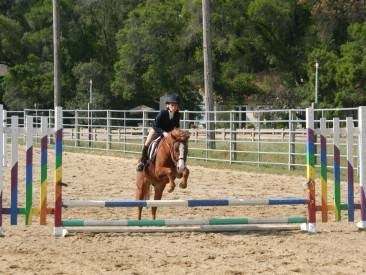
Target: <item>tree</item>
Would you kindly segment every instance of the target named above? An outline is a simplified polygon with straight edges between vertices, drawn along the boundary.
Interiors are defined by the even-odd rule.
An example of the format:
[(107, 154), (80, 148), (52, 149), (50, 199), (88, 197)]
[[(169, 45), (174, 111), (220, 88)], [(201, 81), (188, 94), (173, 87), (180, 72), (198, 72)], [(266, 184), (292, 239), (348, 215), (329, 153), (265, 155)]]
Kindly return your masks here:
[(15, 110), (21, 110), (25, 108), (34, 107), (35, 104), (40, 107), (45, 107), (52, 106), (53, 102), (53, 66), (51, 62), (42, 62), (36, 55), (29, 55), (26, 63), (12, 66), (5, 78), (5, 92), (3, 98), (4, 101), (9, 108)]
[(366, 4), (364, 0), (324, 0), (304, 0), (312, 6), (312, 12), (318, 34), (323, 44), (326, 44), (334, 49), (338, 49), (339, 45), (343, 44), (347, 39), (347, 28), (351, 23), (362, 22), (366, 20)]
[(125, 26), (119, 33), (117, 37), (118, 54), (118, 59), (115, 65), (115, 71), (112, 89), (115, 95), (121, 96), (127, 106), (138, 104), (154, 105), (155, 108), (158, 104), (159, 97), (165, 94), (173, 92), (182, 95), (191, 95), (191, 97), (183, 96), (183, 99), (188, 98), (184, 103), (184, 107), (191, 107), (196, 104), (199, 94), (194, 92), (194, 87), (190, 81), (190, 73), (191, 69), (189, 60), (191, 57), (186, 55), (185, 49), (178, 38), (184, 33), (184, 28), (187, 21), (182, 12), (182, 1), (175, 0), (166, 2), (156, 1), (148, 1), (131, 12)]
[(92, 80), (93, 82), (92, 101), (92, 105), (91, 105), (93, 109), (103, 108), (107, 108), (111, 105), (111, 100), (110, 95), (105, 92), (108, 91), (108, 84), (106, 75), (101, 64), (95, 61), (84, 63), (80, 63), (74, 66), (72, 72), (73, 76), (76, 81), (76, 96), (74, 97), (66, 103), (67, 108), (74, 109), (86, 109), (89, 101), (89, 81)]
[(337, 85), (337, 95), (335, 99), (335, 104), (339, 106), (347, 107), (366, 104), (366, 29), (366, 23), (354, 23), (349, 26), (348, 33), (351, 41), (343, 44), (340, 50), (340, 57), (337, 62), (336, 65), (335, 81)]
[(22, 57), (21, 42), (22, 33), (22, 29), (20, 25), (17, 21), (5, 16), (0, 14), (0, 64), (12, 65), (17, 64)]

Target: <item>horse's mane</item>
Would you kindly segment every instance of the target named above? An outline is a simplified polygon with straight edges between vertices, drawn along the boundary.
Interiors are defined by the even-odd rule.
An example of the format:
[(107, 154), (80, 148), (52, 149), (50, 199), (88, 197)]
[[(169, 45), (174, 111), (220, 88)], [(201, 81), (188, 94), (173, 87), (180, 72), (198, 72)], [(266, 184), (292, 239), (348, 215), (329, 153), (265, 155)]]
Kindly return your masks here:
[(185, 142), (189, 139), (190, 135), (189, 131), (178, 129), (180, 128), (176, 128), (171, 131), (171, 135), (173, 139), (181, 142)]

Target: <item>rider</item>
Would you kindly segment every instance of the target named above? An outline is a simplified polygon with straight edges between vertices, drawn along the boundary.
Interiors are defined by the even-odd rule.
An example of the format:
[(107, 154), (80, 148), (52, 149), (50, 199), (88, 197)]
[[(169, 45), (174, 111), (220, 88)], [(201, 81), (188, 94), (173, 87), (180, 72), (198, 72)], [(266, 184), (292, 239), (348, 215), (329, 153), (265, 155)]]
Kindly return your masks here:
[(142, 171), (148, 159), (147, 153), (149, 145), (150, 145), (151, 141), (162, 135), (167, 138), (169, 132), (176, 128), (180, 128), (180, 120), (179, 105), (180, 101), (179, 96), (174, 94), (166, 96), (166, 110), (161, 110), (155, 119), (153, 127), (149, 129), (149, 132), (143, 147), (141, 158), (137, 166), (136, 171)]

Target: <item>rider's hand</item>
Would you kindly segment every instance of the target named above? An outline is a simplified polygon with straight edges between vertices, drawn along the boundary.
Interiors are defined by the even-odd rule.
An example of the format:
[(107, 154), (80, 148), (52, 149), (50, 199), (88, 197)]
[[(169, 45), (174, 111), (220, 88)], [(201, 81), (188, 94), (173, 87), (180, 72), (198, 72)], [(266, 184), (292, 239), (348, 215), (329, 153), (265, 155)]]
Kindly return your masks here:
[(168, 133), (167, 132), (163, 132), (163, 136), (166, 137), (168, 137)]

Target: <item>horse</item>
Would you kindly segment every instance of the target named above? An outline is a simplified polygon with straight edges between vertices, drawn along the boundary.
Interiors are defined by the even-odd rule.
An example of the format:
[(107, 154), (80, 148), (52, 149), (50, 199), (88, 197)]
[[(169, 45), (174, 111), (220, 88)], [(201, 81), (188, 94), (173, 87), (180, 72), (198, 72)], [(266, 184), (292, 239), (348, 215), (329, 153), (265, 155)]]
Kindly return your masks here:
[[(155, 158), (155, 161), (149, 161), (141, 172), (137, 172), (136, 183), (136, 200), (147, 200), (150, 196), (150, 190), (151, 184), (154, 188), (154, 200), (161, 200), (165, 188), (168, 184), (168, 191), (169, 193), (173, 192), (176, 186), (174, 182), (176, 178), (183, 178), (178, 187), (183, 189), (187, 188), (187, 182), (189, 174), (189, 170), (186, 166), (186, 163), (188, 151), (188, 140), (190, 135), (188, 131), (175, 128), (167, 136), (162, 138), (158, 146)], [(152, 207), (152, 217), (155, 221), (156, 217), (157, 207)], [(142, 207), (138, 207), (138, 219), (141, 220)]]

